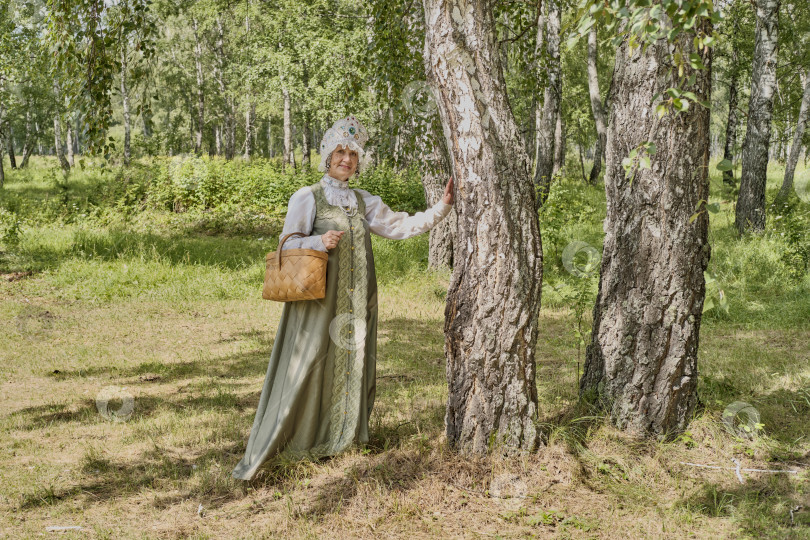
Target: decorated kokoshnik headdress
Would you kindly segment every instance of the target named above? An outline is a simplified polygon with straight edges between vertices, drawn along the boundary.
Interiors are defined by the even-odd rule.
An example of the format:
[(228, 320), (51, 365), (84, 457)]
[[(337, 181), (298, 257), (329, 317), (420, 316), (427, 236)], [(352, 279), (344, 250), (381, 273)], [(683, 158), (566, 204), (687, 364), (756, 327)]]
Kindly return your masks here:
[(355, 117), (350, 115), (345, 118), (337, 120), (332, 127), (327, 130), (323, 137), (320, 147), (320, 151), (321, 161), (317, 169), (322, 172), (327, 172), (326, 162), (327, 158), (338, 145), (358, 152), (358, 161), (357, 170), (358, 174), (365, 166), (365, 153), (363, 148), (368, 139), (368, 135), (366, 129)]

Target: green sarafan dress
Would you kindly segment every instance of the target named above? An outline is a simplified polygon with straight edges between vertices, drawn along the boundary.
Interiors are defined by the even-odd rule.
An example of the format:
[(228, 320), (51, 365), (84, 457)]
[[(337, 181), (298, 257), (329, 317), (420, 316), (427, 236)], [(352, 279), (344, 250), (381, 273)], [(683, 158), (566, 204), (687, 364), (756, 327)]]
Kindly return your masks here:
[(314, 184), (313, 191), (316, 202), (316, 215), (312, 234), (322, 234), (330, 230), (347, 231), (328, 257), (326, 295), (323, 300), (304, 300), (285, 303), (245, 455), (232, 473), (235, 478), (250, 480), (267, 458), (277, 453), (293, 458), (316, 458), (339, 453), (356, 441), (368, 443), (368, 423), (375, 397), (377, 318), (377, 284), (368, 222), (364, 219), (365, 208), (362, 197), (357, 192), (358, 208), (354, 216), (348, 216), (342, 208), (327, 203), (320, 184)]
[[(277, 455), (293, 459), (314, 459), (340, 453), (355, 443), (366, 444), (369, 440), (369, 420), (376, 395), (377, 329), (378, 312), (376, 276), (370, 233), (393, 239), (408, 238), (429, 230), (449, 213), (451, 206), (441, 201), (426, 211), (410, 216), (404, 212), (393, 212), (380, 198), (360, 189), (349, 190), (348, 185), (327, 175), (320, 182), (301, 190), (292, 198), (284, 231), (312, 227), (309, 245), (325, 248), (318, 236), (330, 230), (345, 230), (336, 247), (328, 251), (326, 297), (322, 299), (285, 302), (244, 457), (231, 473), (236, 478), (250, 481), (265, 461)], [(356, 198), (357, 209), (347, 209), (330, 203), (324, 192), (326, 186), (346, 202)]]

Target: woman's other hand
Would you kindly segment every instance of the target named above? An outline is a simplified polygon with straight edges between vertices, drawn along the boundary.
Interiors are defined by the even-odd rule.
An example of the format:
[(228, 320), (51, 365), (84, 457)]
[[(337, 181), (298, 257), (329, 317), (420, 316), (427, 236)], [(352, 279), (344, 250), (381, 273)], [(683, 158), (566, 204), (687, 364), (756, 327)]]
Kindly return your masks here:
[(332, 249), (336, 247), (341, 237), (346, 231), (330, 230), (322, 235), (322, 241), (324, 245), (327, 249)]
[(452, 175), (447, 184), (443, 195), (442, 200), (445, 204), (453, 204), (454, 199), (453, 194), (453, 180)]

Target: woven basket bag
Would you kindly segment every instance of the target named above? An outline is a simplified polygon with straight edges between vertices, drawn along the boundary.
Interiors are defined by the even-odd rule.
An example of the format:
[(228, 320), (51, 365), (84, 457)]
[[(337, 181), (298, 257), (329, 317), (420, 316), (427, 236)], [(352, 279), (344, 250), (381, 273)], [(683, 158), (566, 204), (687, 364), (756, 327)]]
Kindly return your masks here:
[(262, 299), (284, 302), (302, 300), (320, 299), (325, 298), (326, 276), (328, 253), (312, 249), (287, 249), (282, 258), (282, 248), (287, 239), (294, 236), (308, 236), (300, 232), (294, 232), (285, 236), (281, 241), (276, 252), (271, 252), (266, 255), (266, 269), (262, 295)]

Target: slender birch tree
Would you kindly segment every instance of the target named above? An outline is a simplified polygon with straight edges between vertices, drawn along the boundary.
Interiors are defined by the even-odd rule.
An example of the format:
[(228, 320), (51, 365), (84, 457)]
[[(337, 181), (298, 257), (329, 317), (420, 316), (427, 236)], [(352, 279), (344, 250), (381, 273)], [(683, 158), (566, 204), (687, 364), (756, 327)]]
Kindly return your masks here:
[(742, 167), (739, 196), (736, 207), (735, 226), (740, 234), (748, 232), (760, 232), (764, 230), (766, 217), (765, 196), (770, 143), (773, 102), (776, 89), (776, 73), (780, 0), (755, 0), (757, 21), (752, 73), (751, 79), (752, 83), (748, 109), (748, 120), (741, 155)]

